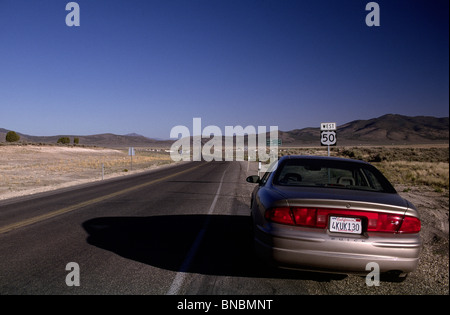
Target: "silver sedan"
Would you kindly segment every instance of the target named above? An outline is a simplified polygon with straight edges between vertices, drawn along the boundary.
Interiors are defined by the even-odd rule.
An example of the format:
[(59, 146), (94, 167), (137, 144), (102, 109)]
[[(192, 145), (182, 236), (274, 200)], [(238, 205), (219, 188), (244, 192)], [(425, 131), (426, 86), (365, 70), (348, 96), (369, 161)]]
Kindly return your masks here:
[(422, 245), (420, 234), (421, 223), (417, 209), (408, 201), (400, 197), (388, 180), (372, 165), (363, 161), (329, 157), (303, 156), (284, 156), (262, 176), (249, 176), (246, 181), (257, 184), (251, 196), (251, 214), (255, 249), (258, 254), (268, 261), (280, 267), (315, 271), (351, 274), (368, 274), (367, 267), (370, 262), (378, 265), (380, 274), (386, 273), (398, 279), (403, 279), (417, 267)]

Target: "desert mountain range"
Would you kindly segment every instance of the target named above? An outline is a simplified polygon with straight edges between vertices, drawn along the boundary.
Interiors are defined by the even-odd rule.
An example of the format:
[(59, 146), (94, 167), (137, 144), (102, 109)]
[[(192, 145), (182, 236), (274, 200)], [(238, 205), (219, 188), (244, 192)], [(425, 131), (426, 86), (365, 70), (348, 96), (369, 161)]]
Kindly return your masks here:
[[(393, 114), (388, 114), (380, 117), (367, 120), (355, 120), (337, 127), (337, 145), (375, 145), (447, 143), (449, 142), (449, 117), (413, 116), (415, 117)], [(71, 135), (37, 136), (22, 134), (19, 130), (14, 130), (20, 137), (20, 142), (31, 143), (50, 143), (55, 144), (60, 137), (69, 137), (72, 143), (75, 137), (79, 138), (79, 145), (107, 147), (126, 147), (130, 146), (143, 147), (170, 147), (172, 140), (158, 140), (136, 134), (118, 135), (110, 133), (91, 135)], [(320, 128), (309, 127), (287, 131), (279, 131), (279, 138), (282, 142), (282, 146), (320, 146)], [(0, 128), (0, 142), (5, 142), (5, 136), (10, 129)]]
[[(337, 127), (337, 145), (368, 145), (373, 144), (378, 145), (403, 144), (449, 143), (449, 117), (440, 118), (425, 116), (417, 116), (413, 117), (393, 114), (388, 114), (380, 117), (367, 120), (357, 120), (338, 126)], [(284, 132), (280, 132), (282, 143), (288, 146), (311, 144), (318, 144), (320, 137), (320, 128), (305, 128)]]

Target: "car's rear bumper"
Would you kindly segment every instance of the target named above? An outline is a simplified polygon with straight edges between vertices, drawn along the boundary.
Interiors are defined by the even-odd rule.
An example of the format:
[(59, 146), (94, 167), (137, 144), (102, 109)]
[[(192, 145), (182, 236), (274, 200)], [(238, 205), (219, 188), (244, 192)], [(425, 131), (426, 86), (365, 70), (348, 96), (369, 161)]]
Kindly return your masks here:
[(422, 246), (422, 240), (418, 234), (398, 234), (376, 233), (361, 235), (348, 235), (333, 233), (320, 229), (281, 226), (276, 223), (266, 227), (255, 226), (255, 249), (257, 253), (278, 266), (297, 269), (352, 274), (368, 274), (372, 269), (366, 270), (367, 264), (371, 262), (378, 263), (380, 273), (388, 272), (409, 273), (417, 268), (420, 253)]

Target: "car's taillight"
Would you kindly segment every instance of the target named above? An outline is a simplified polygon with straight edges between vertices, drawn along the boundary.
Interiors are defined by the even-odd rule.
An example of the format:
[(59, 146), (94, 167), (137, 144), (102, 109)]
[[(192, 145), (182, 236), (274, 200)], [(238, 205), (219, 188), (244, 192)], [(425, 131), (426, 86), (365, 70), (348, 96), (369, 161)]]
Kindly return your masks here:
[(297, 225), (306, 226), (310, 226), (315, 227), (317, 224), (317, 209), (311, 208), (301, 208), (293, 207), (295, 208), (291, 208), (294, 218), (296, 226)]
[(417, 218), (415, 217), (405, 216), (403, 220), (402, 224), (398, 232), (401, 233), (418, 233), (421, 229), (421, 221)]
[(265, 212), (265, 218), (270, 221), (278, 223), (291, 225), (295, 225), (290, 208), (288, 207), (283, 207), (281, 208), (274, 208), (270, 209)]
[(270, 221), (283, 224), (309, 227), (320, 228), (326, 228), (328, 224), (328, 218), (330, 215), (348, 217), (355, 217), (364, 219), (366, 223), (366, 231), (371, 232), (402, 233), (418, 233), (421, 228), (421, 223), (419, 219), (415, 217), (393, 214), (388, 214), (379, 212), (346, 210), (338, 209), (312, 208), (304, 207), (278, 207), (268, 209), (265, 213), (265, 218)]

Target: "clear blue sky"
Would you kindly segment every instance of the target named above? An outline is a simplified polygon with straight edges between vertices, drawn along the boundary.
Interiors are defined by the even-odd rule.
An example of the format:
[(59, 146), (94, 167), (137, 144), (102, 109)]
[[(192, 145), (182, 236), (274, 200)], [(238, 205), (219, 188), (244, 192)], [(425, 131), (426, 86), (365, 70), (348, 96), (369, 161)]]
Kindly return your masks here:
[(53, 135), (68, 134), (85, 135), (109, 132), (117, 134), (138, 133), (148, 137), (169, 138), (170, 130), (177, 125), (186, 125), (191, 131), (193, 117), (202, 117), (202, 126), (215, 125), (224, 130), (225, 126), (277, 126), (284, 131), (309, 127), (319, 127), (320, 122), (335, 122), (339, 125), (357, 119), (368, 119), (391, 113), (412, 116), (449, 117), (449, 0), (396, 0), (376, 1), (380, 7), (380, 27), (368, 27), (365, 22), (367, 0), (132, 0), (80, 0), (80, 26), (68, 27), (65, 22), (67, 0), (0, 0), (0, 127), (32, 135)]

